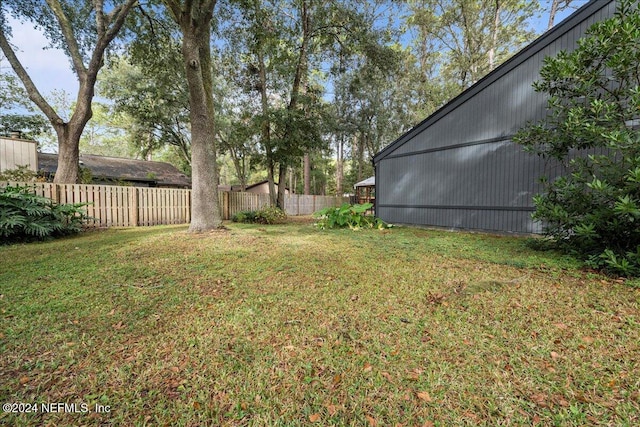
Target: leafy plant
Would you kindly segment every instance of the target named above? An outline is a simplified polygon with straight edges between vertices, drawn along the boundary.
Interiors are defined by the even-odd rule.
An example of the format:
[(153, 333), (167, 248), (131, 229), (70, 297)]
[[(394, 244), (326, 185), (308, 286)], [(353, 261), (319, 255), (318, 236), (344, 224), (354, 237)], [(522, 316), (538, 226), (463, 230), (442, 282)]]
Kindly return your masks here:
[(87, 204), (57, 204), (47, 198), (33, 194), (28, 187), (18, 186), (8, 186), (0, 190), (0, 237), (3, 243), (10, 243), (20, 241), (38, 240), (80, 232), (84, 221), (87, 217), (82, 207)]
[(231, 218), (232, 222), (245, 223), (255, 223), (256, 212), (254, 211), (242, 211), (235, 213)]
[(246, 223), (273, 224), (280, 223), (286, 219), (286, 214), (282, 209), (275, 207), (266, 207), (256, 211), (242, 211), (233, 215), (231, 219), (233, 222)]
[(640, 43), (640, 12), (633, 1), (622, 0), (613, 18), (592, 25), (572, 53), (560, 52), (555, 58), (546, 58), (541, 71), (541, 80), (534, 84), (535, 91), (549, 94), (548, 107), (551, 113), (545, 121), (530, 125), (520, 131), (514, 139), (531, 152), (560, 163), (566, 171), (560, 177), (543, 179), (544, 192), (533, 199), (537, 209), (532, 217), (543, 222), (545, 234), (554, 239), (556, 246), (585, 261), (589, 266), (612, 273), (628, 276), (640, 275), (640, 136), (638, 125), (640, 105), (640, 69), (637, 65), (637, 47)]
[(21, 165), (13, 169), (7, 169), (0, 173), (0, 181), (20, 182), (24, 182), (35, 181), (37, 177), (37, 172), (33, 171), (26, 165)]
[(363, 228), (376, 228), (380, 229), (390, 227), (386, 223), (372, 215), (367, 215), (367, 212), (372, 208), (373, 204), (369, 203), (350, 205), (346, 203), (339, 207), (327, 207), (313, 214), (318, 220), (316, 226), (322, 229), (344, 228), (347, 227), (351, 229), (356, 230)]

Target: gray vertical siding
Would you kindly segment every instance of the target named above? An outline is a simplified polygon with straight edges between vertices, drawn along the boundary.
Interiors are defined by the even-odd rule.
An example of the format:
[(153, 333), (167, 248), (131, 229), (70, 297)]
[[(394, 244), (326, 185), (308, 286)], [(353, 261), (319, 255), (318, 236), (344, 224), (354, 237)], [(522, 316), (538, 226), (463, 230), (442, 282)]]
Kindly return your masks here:
[(615, 2), (599, 0), (589, 3), (531, 45), (376, 155), (376, 214), (387, 222), (503, 232), (538, 233), (542, 228), (530, 218), (533, 208), (532, 197), (541, 190), (539, 183), (539, 176), (559, 173), (558, 166), (527, 153), (511, 141), (512, 136), (528, 122), (542, 119), (547, 115), (545, 95), (533, 92), (532, 85), (537, 78), (544, 58), (555, 54), (561, 50), (571, 50), (590, 25), (615, 13)]

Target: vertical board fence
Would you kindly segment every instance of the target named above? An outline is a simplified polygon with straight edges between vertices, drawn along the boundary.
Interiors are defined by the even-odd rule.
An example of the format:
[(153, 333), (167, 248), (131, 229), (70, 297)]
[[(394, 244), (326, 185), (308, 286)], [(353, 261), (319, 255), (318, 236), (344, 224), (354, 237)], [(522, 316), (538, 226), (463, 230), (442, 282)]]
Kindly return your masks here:
[[(35, 194), (52, 199), (59, 204), (86, 203), (86, 213), (92, 219), (87, 222), (87, 226), (100, 227), (124, 227), (181, 224), (188, 224), (191, 219), (191, 189), (179, 189), (77, 184), (29, 183), (0, 183), (0, 186), (11, 185), (28, 186)], [(236, 213), (242, 211), (257, 210), (270, 204), (269, 195), (265, 194), (234, 192), (219, 192), (220, 209), (223, 219), (228, 220)], [(288, 215), (294, 216), (311, 214), (320, 209), (331, 206), (339, 206), (349, 198), (325, 196), (293, 195), (285, 195), (285, 208)]]

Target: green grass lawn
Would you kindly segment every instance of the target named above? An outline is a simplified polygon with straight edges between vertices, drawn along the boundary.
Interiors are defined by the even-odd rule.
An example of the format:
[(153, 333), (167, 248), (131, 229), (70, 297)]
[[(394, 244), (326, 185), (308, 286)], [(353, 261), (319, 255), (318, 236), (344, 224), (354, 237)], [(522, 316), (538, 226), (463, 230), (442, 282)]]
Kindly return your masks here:
[[(159, 227), (100, 231), (52, 242), (0, 247), (0, 402), (76, 404), (77, 413), (31, 413), (0, 413), (0, 425), (113, 425), (256, 426), (337, 425), (341, 426), (572, 425), (634, 426), (640, 424), (640, 294), (638, 282), (624, 282), (584, 271), (569, 259), (528, 249), (524, 239), (406, 228), (359, 231), (319, 231), (306, 222), (271, 226), (230, 224), (227, 231), (198, 235), (187, 234), (186, 227)], [(94, 412), (98, 403), (105, 413)]]

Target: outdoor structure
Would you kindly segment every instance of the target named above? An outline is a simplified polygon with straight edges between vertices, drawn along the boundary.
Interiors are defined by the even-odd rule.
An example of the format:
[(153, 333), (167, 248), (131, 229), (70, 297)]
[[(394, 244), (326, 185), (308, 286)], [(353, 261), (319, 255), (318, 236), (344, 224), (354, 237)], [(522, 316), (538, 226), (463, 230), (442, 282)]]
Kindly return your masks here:
[[(244, 192), (252, 193), (257, 194), (269, 194), (268, 180), (264, 180), (257, 183), (245, 186)], [(242, 192), (242, 185), (218, 185), (218, 191), (237, 192)], [(290, 194), (289, 188), (285, 188), (285, 194)], [(276, 193), (278, 189), (278, 184), (274, 183), (275, 187)]]
[(354, 198), (353, 203), (361, 204), (368, 203), (375, 203), (375, 175), (364, 180), (359, 182), (354, 185), (355, 194)]
[[(250, 185), (245, 188), (245, 191), (251, 193), (265, 194), (269, 194), (269, 189), (268, 182), (269, 181), (266, 180)], [(289, 188), (285, 188), (285, 194), (290, 194)], [(277, 193), (278, 189), (278, 185), (276, 182), (275, 186), (275, 190)]]
[(30, 170), (37, 171), (37, 145), (35, 141), (20, 139), (18, 133), (9, 137), (4, 137), (0, 136), (0, 173), (9, 170), (14, 170), (21, 166), (25, 166)]
[(478, 82), (374, 156), (376, 175), (376, 214), (386, 222), (503, 232), (536, 233), (541, 231), (541, 225), (530, 219), (534, 208), (531, 197), (541, 190), (538, 179), (543, 175), (556, 175), (562, 173), (558, 164), (545, 162), (538, 157), (524, 152), (521, 147), (512, 142), (513, 135), (528, 122), (541, 120), (547, 115), (545, 95), (534, 92), (532, 85), (538, 78), (544, 57), (553, 56), (562, 50), (572, 50), (590, 25), (614, 15), (616, 7), (615, 0), (592, 0)]
[[(106, 184), (131, 185), (140, 187), (191, 188), (191, 180), (184, 174), (171, 164), (163, 162), (149, 161), (84, 154), (80, 154), (80, 166), (87, 169), (90, 173), (94, 184)], [(52, 177), (57, 169), (58, 158), (57, 154), (38, 153), (38, 171), (46, 177)]]

